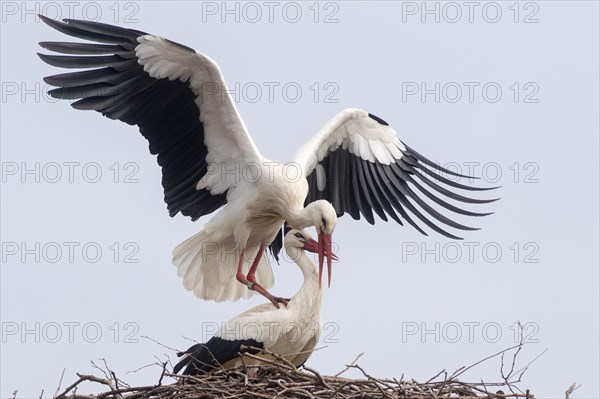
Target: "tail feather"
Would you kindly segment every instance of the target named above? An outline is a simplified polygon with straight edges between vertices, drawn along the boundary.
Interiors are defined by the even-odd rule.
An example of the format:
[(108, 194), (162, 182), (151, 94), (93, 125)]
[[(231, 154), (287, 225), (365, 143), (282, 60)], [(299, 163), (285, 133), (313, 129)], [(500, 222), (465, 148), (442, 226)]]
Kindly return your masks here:
[[(173, 251), (173, 263), (177, 268), (177, 275), (182, 278), (185, 289), (194, 293), (196, 297), (206, 300), (212, 300), (219, 302), (228, 300), (235, 301), (241, 298), (247, 299), (254, 293), (236, 280), (235, 275), (237, 268), (237, 253), (234, 249), (235, 243), (232, 236), (227, 240), (219, 242), (212, 241), (209, 234), (204, 230), (179, 244)], [(267, 254), (263, 253), (256, 274), (258, 283), (268, 289), (274, 285), (274, 277)], [(247, 256), (243, 269), (244, 273), (248, 272), (253, 256)]]
[(229, 361), (236, 358), (240, 352), (257, 353), (257, 350), (246, 350), (242, 351), (242, 346), (246, 346), (264, 349), (264, 344), (252, 339), (231, 341), (216, 337), (212, 337), (207, 343), (194, 345), (184, 352), (178, 353), (178, 356), (185, 356), (174, 366), (173, 373), (177, 374), (184, 368), (183, 375), (195, 375), (207, 372), (219, 367)]
[(186, 351), (178, 353), (178, 356), (184, 356), (182, 360), (181, 360), (174, 366), (173, 373), (177, 374), (185, 367), (183, 374), (186, 375), (193, 375), (208, 371), (218, 366), (218, 364), (214, 361), (206, 344), (195, 344)]

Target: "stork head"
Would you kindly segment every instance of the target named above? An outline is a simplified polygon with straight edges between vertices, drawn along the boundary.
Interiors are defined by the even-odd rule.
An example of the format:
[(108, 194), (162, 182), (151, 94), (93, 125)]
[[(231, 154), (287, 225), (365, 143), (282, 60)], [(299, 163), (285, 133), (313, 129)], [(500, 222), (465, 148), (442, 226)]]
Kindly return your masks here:
[(327, 256), (328, 276), (328, 286), (330, 286), (331, 279), (332, 247), (332, 234), (335, 228), (337, 221), (337, 214), (333, 206), (327, 200), (318, 200), (309, 204), (306, 208), (313, 225), (316, 227), (318, 234), (318, 243), (317, 252), (319, 256), (319, 278), (321, 279), (325, 255)]
[[(290, 251), (291, 248), (295, 248), (314, 253), (319, 253), (319, 245), (310, 235), (306, 230), (290, 229), (288, 228), (285, 235), (285, 241), (284, 243), (287, 254), (293, 256), (294, 252)], [(338, 261), (337, 255), (325, 249), (325, 255)], [(303, 264), (298, 262), (298, 259), (293, 259), (300, 268), (303, 269)], [(319, 270), (319, 285), (321, 285), (321, 270)]]
[[(295, 247), (313, 253), (318, 253), (318, 242), (314, 240), (310, 234), (305, 230), (294, 229), (286, 228), (286, 233), (284, 243), (285, 248), (291, 247)], [(332, 258), (337, 261), (339, 259), (335, 253), (332, 253)]]

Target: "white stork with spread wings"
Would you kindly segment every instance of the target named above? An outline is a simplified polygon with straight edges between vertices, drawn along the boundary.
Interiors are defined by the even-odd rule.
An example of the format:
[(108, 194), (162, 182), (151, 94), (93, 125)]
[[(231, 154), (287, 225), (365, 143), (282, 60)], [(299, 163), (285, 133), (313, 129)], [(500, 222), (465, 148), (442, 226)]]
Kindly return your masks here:
[[(402, 225), (399, 215), (425, 235), (408, 214), (414, 215), (432, 229), (449, 237), (458, 238), (434, 224), (429, 216), (456, 229), (471, 230), (436, 211), (425, 201), (424, 197), (453, 212), (473, 216), (486, 215), (468, 211), (446, 202), (424, 187), (419, 182), (452, 199), (468, 203), (483, 203), (493, 201), (468, 198), (437, 184), (435, 179), (455, 188), (470, 190), (485, 190), (454, 182), (437, 175), (436, 170), (450, 173), (408, 147), (398, 139), (394, 130), (382, 119), (359, 109), (347, 109), (337, 115), (296, 153), (286, 165), (268, 160), (259, 153), (228, 93), (223, 75), (214, 61), (190, 48), (157, 36), (138, 31), (95, 22), (75, 20), (56, 21), (40, 16), (44, 22), (63, 33), (97, 43), (41, 42), (42, 47), (65, 55), (39, 55), (43, 61), (53, 66), (86, 70), (46, 77), (46, 83), (59, 87), (48, 92), (55, 98), (77, 100), (71, 104), (74, 108), (101, 112), (104, 116), (138, 126), (162, 169), (162, 183), (168, 210), (172, 217), (179, 212), (195, 220), (222, 208), (205, 226), (203, 230), (174, 249), (174, 262), (186, 288), (200, 298), (217, 301), (234, 300), (251, 295), (245, 286), (262, 294), (276, 304), (286, 301), (267, 292), (273, 283), (272, 271), (263, 250), (275, 239), (285, 219), (292, 228), (316, 227), (319, 235), (319, 267), (322, 274), (325, 253), (331, 254), (331, 238), (338, 216), (348, 212), (356, 220), (362, 216), (373, 224), (373, 211), (384, 220), (389, 216)], [(298, 167), (299, 178), (287, 178), (289, 166)], [(328, 273), (331, 277), (331, 259), (328, 255)], [(280, 242), (272, 248), (277, 254)], [(415, 204), (429, 215), (424, 215)]]

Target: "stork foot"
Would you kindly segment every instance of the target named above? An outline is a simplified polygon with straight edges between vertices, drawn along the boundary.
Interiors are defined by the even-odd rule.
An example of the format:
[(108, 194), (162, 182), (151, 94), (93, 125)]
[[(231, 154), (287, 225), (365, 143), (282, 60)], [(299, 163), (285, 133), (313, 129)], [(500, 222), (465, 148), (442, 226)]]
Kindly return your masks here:
[(238, 281), (247, 286), (247, 288), (256, 292), (260, 294), (272, 302), (275, 307), (279, 308), (279, 303), (283, 303), (286, 307), (288, 305), (289, 299), (274, 296), (270, 293), (255, 280), (254, 276), (248, 276), (251, 278), (248, 278), (241, 273), (237, 273), (236, 277)]
[(275, 307), (279, 308), (279, 303), (281, 303), (287, 306), (290, 299), (289, 298), (285, 298), (273, 296), (271, 296), (270, 300), (273, 304)]

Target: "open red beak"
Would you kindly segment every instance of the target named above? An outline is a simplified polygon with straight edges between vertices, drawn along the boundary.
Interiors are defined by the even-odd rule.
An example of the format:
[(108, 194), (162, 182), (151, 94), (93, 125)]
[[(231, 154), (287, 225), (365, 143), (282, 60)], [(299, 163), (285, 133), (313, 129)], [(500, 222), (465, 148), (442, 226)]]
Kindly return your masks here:
[[(312, 239), (308, 239), (310, 240), (304, 242), (304, 244), (303, 249), (309, 252), (314, 253), (318, 253), (318, 242)], [(334, 253), (332, 253), (332, 259), (336, 261), (340, 260), (339, 259), (338, 256)], [(327, 256), (327, 254), (324, 255)]]
[(327, 256), (328, 278), (328, 286), (330, 288), (332, 268), (331, 270), (332, 260), (332, 235), (323, 232), (319, 232), (318, 239), (318, 245), (319, 267), (319, 279), (321, 282), (324, 259), (325, 255)]
[(319, 254), (319, 281), (321, 281), (324, 258), (327, 255), (328, 263), (328, 286), (330, 286), (331, 278), (331, 267), (332, 259), (337, 261), (338, 259), (337, 255), (332, 252), (332, 244), (331, 235), (327, 235), (323, 233), (319, 233), (319, 243), (311, 239), (304, 242), (304, 249), (310, 252), (317, 253)]

